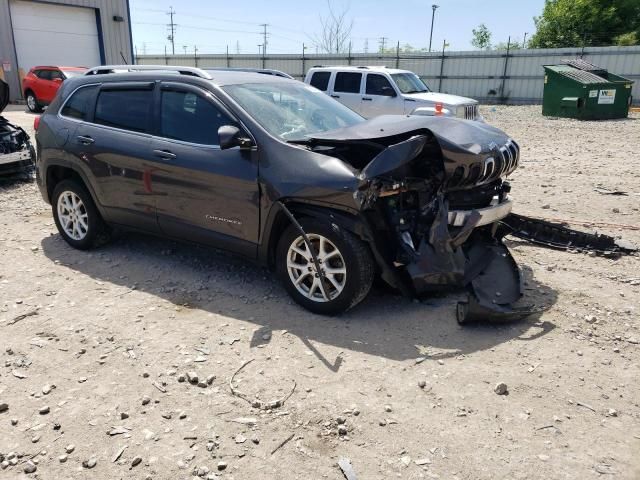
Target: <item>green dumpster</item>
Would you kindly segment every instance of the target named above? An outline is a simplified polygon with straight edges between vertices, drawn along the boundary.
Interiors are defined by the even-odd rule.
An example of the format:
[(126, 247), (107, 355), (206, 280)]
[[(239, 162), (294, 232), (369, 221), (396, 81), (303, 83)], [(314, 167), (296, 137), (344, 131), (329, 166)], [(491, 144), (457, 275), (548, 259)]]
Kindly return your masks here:
[(631, 101), (631, 90), (633, 82), (623, 77), (616, 75), (583, 60), (566, 60), (561, 64), (543, 66), (545, 71), (542, 115), (548, 116), (565, 117), (588, 120), (627, 118)]

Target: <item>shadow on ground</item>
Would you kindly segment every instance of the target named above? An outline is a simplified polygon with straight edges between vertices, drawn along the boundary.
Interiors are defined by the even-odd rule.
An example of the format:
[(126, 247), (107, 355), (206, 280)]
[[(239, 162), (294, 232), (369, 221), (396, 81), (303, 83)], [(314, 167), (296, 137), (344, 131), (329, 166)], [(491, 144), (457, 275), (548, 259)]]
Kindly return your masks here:
[[(330, 318), (315, 315), (294, 304), (271, 272), (218, 251), (136, 234), (126, 234), (112, 244), (91, 252), (77, 251), (68, 246), (58, 234), (42, 239), (42, 250), (48, 258), (94, 279), (123, 287), (123, 293), (114, 295), (109, 299), (116, 302), (133, 287), (181, 306), (224, 315), (256, 324), (259, 328), (253, 334), (251, 346), (268, 343), (271, 330), (286, 330), (300, 339), (329, 370), (338, 371), (342, 362), (342, 352), (332, 359), (325, 358), (319, 349), (321, 344), (333, 346), (343, 351), (357, 351), (394, 360), (405, 360), (419, 357), (446, 358), (488, 349), (511, 340), (530, 341), (549, 333), (556, 325), (533, 316), (521, 321), (506, 325), (485, 324), (462, 328), (455, 321), (455, 306), (461, 295), (455, 293), (418, 302), (403, 298), (379, 285), (375, 286), (368, 298), (358, 306), (340, 317)], [(556, 302), (557, 292), (535, 280), (530, 269), (524, 268), (528, 303), (549, 306)]]

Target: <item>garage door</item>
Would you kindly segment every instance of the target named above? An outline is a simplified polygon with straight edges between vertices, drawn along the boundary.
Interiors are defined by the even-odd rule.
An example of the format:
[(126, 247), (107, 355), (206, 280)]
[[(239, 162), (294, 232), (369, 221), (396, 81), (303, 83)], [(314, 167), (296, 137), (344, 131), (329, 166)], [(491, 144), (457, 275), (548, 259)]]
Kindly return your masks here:
[(10, 9), (16, 49), (21, 76), (25, 74), (35, 65), (92, 66), (100, 65), (100, 51), (95, 9), (17, 0), (10, 0)]

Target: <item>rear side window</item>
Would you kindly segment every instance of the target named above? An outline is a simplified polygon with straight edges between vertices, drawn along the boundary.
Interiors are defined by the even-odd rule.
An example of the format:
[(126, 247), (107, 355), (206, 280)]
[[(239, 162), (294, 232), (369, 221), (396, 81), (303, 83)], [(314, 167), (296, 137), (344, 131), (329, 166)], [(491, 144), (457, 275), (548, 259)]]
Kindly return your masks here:
[(393, 88), (388, 80), (385, 76), (377, 74), (368, 74), (366, 81), (366, 94), (371, 95), (385, 95), (385, 92), (393, 91)]
[(328, 87), (329, 81), (332, 72), (313, 72), (310, 82), (310, 85), (322, 91), (326, 91)]
[(99, 93), (96, 105), (96, 109), (94, 119), (94, 123), (123, 129), (138, 132), (148, 132), (150, 123), (150, 114), (152, 103), (152, 90), (144, 90), (140, 89), (132, 90), (120, 89), (118, 90), (103, 90)]
[(53, 80), (59, 78), (59, 79), (64, 80), (64, 76), (61, 71), (57, 70), (52, 70), (51, 72), (50, 70), (51, 80)]
[(98, 87), (96, 86), (88, 86), (86, 87), (82, 87), (74, 92), (61, 110), (61, 115), (83, 121), (87, 121), (93, 106), (94, 95)]
[(225, 125), (235, 124), (211, 102), (200, 96), (190, 92), (166, 90), (162, 92), (160, 132), (163, 137), (205, 145), (219, 145), (218, 129)]
[(46, 80), (51, 80), (51, 70), (40, 70), (36, 71), (36, 73), (37, 77), (38, 75), (38, 78)]
[(336, 76), (334, 88), (334, 92), (355, 93), (359, 93), (362, 75), (361, 73), (347, 72), (338, 72)]

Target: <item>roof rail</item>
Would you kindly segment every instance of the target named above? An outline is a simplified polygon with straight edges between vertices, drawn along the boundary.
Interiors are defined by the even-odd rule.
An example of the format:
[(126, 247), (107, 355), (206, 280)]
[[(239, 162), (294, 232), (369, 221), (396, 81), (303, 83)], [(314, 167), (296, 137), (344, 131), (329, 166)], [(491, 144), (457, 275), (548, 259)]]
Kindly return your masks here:
[(210, 80), (213, 78), (209, 73), (199, 68), (183, 66), (155, 65), (103, 65), (90, 68), (84, 75), (92, 75), (116, 73), (126, 72), (149, 71), (154, 71), (175, 72), (179, 74), (193, 76)]

